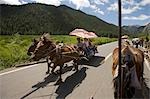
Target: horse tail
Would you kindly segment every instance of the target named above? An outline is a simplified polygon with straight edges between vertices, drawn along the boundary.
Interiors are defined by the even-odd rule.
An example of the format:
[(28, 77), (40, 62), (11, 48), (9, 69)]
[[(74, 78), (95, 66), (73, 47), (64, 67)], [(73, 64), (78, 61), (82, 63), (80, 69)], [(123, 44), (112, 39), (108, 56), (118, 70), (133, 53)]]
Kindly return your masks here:
[(119, 77), (117, 77), (113, 79), (113, 83), (114, 93), (114, 98), (117, 99), (118, 99), (119, 93)]

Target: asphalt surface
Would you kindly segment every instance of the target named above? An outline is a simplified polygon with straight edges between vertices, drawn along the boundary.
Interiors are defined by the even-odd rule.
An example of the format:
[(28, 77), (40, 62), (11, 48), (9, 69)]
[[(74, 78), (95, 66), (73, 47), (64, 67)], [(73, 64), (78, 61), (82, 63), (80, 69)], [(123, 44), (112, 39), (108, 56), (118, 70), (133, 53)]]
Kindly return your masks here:
[[(55, 85), (58, 79), (58, 75), (54, 75), (50, 74), (46, 75), (47, 68), (47, 64), (43, 63), (15, 69), (0, 74), (0, 99), (91, 99), (89, 98), (98, 99), (113, 99), (113, 87), (112, 80), (113, 78), (111, 73), (112, 59), (111, 54), (113, 50), (117, 45), (117, 41), (112, 43), (107, 44), (99, 46), (98, 47), (98, 52), (95, 57), (92, 58), (89, 62), (85, 61), (82, 61), (81, 65), (79, 67), (80, 70), (77, 72), (73, 71), (72, 61), (65, 66), (64, 65), (63, 73), (62, 78), (63, 76), (63, 83), (59, 85)], [(144, 74), (145, 80), (147, 87), (144, 87), (144, 96), (141, 96), (141, 92), (136, 91), (140, 98), (146, 97), (144, 99), (148, 99), (150, 95), (149, 91), (150, 85), (150, 70), (148, 69), (149, 63), (148, 63), (144, 65)]]

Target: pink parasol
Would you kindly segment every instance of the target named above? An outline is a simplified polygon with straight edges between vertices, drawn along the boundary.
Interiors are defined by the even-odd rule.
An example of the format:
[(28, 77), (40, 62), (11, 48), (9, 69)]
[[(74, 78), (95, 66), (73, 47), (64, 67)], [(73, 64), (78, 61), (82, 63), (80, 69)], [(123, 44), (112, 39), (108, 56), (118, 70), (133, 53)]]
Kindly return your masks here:
[(77, 36), (83, 38), (94, 38), (99, 37), (93, 32), (89, 32), (83, 29), (76, 29), (74, 30), (68, 34), (70, 35)]

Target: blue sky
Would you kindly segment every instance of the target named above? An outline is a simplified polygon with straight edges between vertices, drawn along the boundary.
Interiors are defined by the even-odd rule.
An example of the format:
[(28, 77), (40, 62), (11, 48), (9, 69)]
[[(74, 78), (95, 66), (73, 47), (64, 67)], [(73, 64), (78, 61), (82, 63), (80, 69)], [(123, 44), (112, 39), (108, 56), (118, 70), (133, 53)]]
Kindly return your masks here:
[[(117, 0), (0, 0), (0, 4), (5, 4), (18, 5), (34, 2), (41, 3), (58, 6), (61, 5), (66, 5), (77, 10), (80, 10), (88, 14), (96, 16), (101, 19), (109, 23), (111, 23), (117, 25), (118, 23), (118, 12), (117, 14), (118, 9)], [(122, 0), (122, 24), (125, 25), (145, 25), (149, 23), (150, 23), (150, 0)]]

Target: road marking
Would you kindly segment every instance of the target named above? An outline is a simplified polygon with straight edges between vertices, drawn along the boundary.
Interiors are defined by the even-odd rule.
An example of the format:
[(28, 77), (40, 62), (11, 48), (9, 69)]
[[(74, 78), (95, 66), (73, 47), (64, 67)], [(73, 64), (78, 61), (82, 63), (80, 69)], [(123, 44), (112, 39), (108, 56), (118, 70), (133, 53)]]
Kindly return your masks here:
[(144, 59), (145, 63), (149, 71), (150, 71), (150, 66), (149, 68), (150, 65), (147, 59), (145, 57)]
[(0, 75), (1, 76), (12, 73), (18, 71), (26, 69), (37, 66), (38, 65), (30, 65), (32, 66), (23, 67), (10, 71), (2, 73)]
[(106, 61), (112, 54), (113, 53), (109, 53), (105, 58), (106, 59), (102, 60), (100, 64), (103, 64), (105, 61), (106, 63)]
[(104, 61), (106, 61), (111, 55), (112, 57), (112, 53), (111, 53), (107, 55)]

